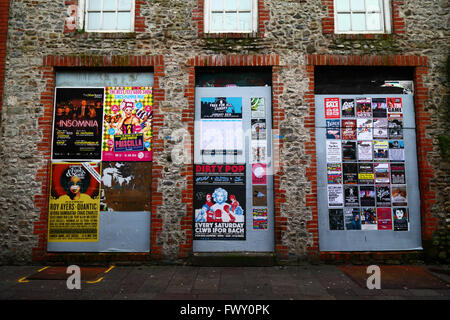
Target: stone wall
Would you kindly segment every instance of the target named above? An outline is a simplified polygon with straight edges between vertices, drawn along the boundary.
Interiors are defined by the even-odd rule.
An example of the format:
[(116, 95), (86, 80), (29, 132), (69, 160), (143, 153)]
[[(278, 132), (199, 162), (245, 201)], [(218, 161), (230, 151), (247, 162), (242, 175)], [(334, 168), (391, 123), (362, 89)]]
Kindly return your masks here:
[[(51, 56), (75, 56), (81, 59), (100, 57), (163, 56), (163, 72), (159, 79), (159, 86), (162, 91), (158, 109), (161, 115), (157, 137), (161, 142), (161, 150), (155, 155), (160, 174), (154, 182), (155, 229), (153, 234), (155, 257), (173, 261), (189, 251), (189, 239), (192, 235), (186, 227), (189, 215), (185, 196), (190, 182), (186, 173), (190, 167), (177, 161), (176, 154), (181, 153), (182, 132), (191, 130), (182, 119), (183, 110), (189, 105), (191, 97), (186, 91), (192, 86), (192, 67), (188, 61), (200, 56), (261, 55), (278, 55), (277, 80), (280, 85), (277, 103), (285, 115), (279, 119), (280, 136), (284, 136), (280, 151), (279, 190), (284, 196), (279, 209), (277, 245), (283, 253), (283, 258), (291, 260), (303, 259), (312, 254), (318, 254), (317, 237), (312, 231), (317, 210), (314, 206), (314, 183), (308, 174), (315, 169), (315, 158), (308, 145), (312, 138), (310, 127), (311, 70), (306, 61), (307, 55), (366, 56), (418, 56), (427, 58), (427, 71), (422, 77), (420, 86), (424, 88), (423, 110), (431, 117), (423, 120), (424, 136), (432, 141), (431, 146), (424, 148), (429, 166), (421, 169), (421, 179), (426, 179), (426, 200), (430, 213), (424, 216), (424, 245), (431, 257), (449, 260), (448, 234), (450, 209), (449, 198), (449, 170), (448, 145), (450, 125), (448, 94), (448, 34), (449, 1), (419, 0), (401, 1), (393, 0), (396, 21), (405, 27), (390, 35), (348, 37), (331, 34), (325, 25), (329, 16), (329, 1), (317, 0), (268, 0), (260, 1), (267, 14), (263, 36), (238, 38), (198, 36), (202, 0), (160, 0), (138, 1), (140, 28), (135, 33), (110, 35), (86, 33), (82, 30), (67, 30), (69, 5), (77, 6), (78, 1), (55, 0), (49, 1), (11, 0), (10, 4), (8, 37), (0, 131), (0, 263), (29, 263), (33, 257), (33, 248), (43, 247), (42, 233), (45, 229), (46, 212), (44, 208), (48, 194), (48, 153), (38, 151), (49, 145), (49, 132), (42, 129), (51, 123), (51, 119), (45, 118), (46, 108), (52, 107), (52, 78), (45, 75), (55, 70), (44, 65), (44, 58)], [(109, 65), (117, 68), (128, 63), (117, 62)], [(43, 252), (34, 253), (34, 259)], [(89, 67), (102, 64), (90, 63)]]

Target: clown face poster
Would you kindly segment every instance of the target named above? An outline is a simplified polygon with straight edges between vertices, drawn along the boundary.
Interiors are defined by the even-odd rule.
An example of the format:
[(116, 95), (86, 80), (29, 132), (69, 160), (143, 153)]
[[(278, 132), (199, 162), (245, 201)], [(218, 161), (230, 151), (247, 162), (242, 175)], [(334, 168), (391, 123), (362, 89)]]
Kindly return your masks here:
[(100, 171), (101, 163), (94, 163), (84, 162), (82, 163), (52, 163), (51, 174), (51, 189), (49, 203), (48, 236), (48, 242), (94, 242), (98, 240), (100, 201)]
[(56, 88), (55, 93), (55, 104), (53, 128), (52, 157), (53, 160), (68, 160), (72, 161), (87, 160), (101, 160), (101, 146), (103, 110), (104, 88)]
[(153, 99), (151, 87), (106, 87), (105, 97), (103, 147), (103, 161), (152, 161), (152, 111)]
[(194, 240), (245, 240), (246, 236), (245, 229), (246, 206), (245, 169), (245, 164), (231, 165), (194, 165), (194, 229)]

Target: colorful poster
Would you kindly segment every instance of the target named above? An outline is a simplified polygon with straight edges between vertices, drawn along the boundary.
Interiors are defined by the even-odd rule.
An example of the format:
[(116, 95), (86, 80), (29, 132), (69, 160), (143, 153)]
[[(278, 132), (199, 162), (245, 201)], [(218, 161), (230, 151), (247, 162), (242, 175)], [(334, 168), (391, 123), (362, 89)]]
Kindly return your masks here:
[(341, 153), (342, 155), (341, 141), (339, 140), (326, 140), (326, 158), (327, 162), (332, 163), (336, 163), (341, 162)]
[(374, 208), (361, 208), (360, 213), (361, 211), (361, 230), (377, 230), (377, 220), (376, 209)]
[(388, 140), (374, 140), (373, 143), (373, 149), (374, 155), (373, 159), (376, 160), (389, 160), (389, 149)]
[(390, 187), (387, 183), (387, 185), (376, 185), (376, 206), (379, 207), (390, 207), (391, 205), (391, 198)]
[(252, 164), (252, 184), (260, 184), (264, 185), (267, 184), (267, 169), (266, 164), (262, 163), (255, 163), (257, 164)]
[(267, 230), (268, 226), (268, 222), (267, 207), (263, 207), (259, 208), (253, 208), (253, 229), (256, 230)]
[(373, 139), (387, 139), (388, 137), (388, 119), (386, 118), (374, 118), (373, 121)]
[(388, 184), (390, 183), (389, 178), (390, 177), (389, 172), (389, 163), (385, 163), (384, 162), (380, 163), (374, 163), (374, 167), (375, 181), (376, 184)]
[(371, 161), (373, 157), (372, 158), (373, 153), (372, 148), (372, 141), (370, 140), (366, 141), (358, 141), (358, 160), (361, 161)]
[(264, 98), (260, 97), (261, 98), (251, 98), (251, 117), (254, 118), (265, 118), (265, 107)]
[(106, 87), (105, 100), (104, 125), (103, 154), (103, 161), (152, 161), (152, 110), (153, 100), (151, 87)]
[(343, 209), (329, 209), (329, 229), (332, 230), (344, 230), (344, 224)]
[(342, 116), (343, 118), (348, 117), (355, 117), (355, 103), (354, 99), (344, 99), (343, 97), (342, 102)]
[(393, 219), (394, 231), (408, 231), (409, 229), (409, 225), (408, 208), (395, 208), (391, 211), (393, 211)]
[(253, 189), (253, 193), (252, 200), (253, 206), (267, 206), (267, 186), (265, 185), (255, 185), (251, 188)]
[(51, 180), (49, 206), (48, 221), (48, 242), (93, 242), (98, 241), (100, 203), (100, 179), (101, 163), (91, 162), (85, 162), (83, 163), (52, 163), (51, 168)]
[(398, 97), (396, 98), (387, 98), (387, 109), (389, 116), (389, 117), (396, 118), (401, 118), (403, 113), (402, 100), (402, 98)]
[(355, 119), (349, 120), (344, 120), (343, 118), (342, 123), (342, 140), (356, 140), (357, 138), (357, 132), (356, 127), (357, 129), (357, 123)]
[(327, 183), (330, 184), (342, 184), (342, 168), (341, 163), (327, 163)]
[(387, 109), (386, 98), (372, 98), (372, 109), (373, 117), (376, 118), (387, 118)]
[(405, 164), (403, 163), (390, 163), (391, 181), (392, 184), (404, 184), (406, 183), (405, 176)]
[(102, 156), (101, 141), (102, 141), (104, 88), (56, 88), (55, 93), (55, 106), (53, 122), (52, 160), (101, 160)]
[(340, 132), (340, 120), (326, 120), (326, 128), (327, 126), (326, 133), (326, 138), (329, 139), (341, 139)]
[(358, 183), (361, 184), (374, 184), (374, 170), (373, 163), (358, 163)]
[(398, 206), (402, 207), (403, 206), (407, 206), (407, 195), (406, 186), (404, 185), (392, 185), (391, 189), (392, 197), (392, 206)]
[(251, 122), (251, 135), (253, 140), (266, 140), (266, 120), (264, 119), (252, 119)]
[(245, 164), (237, 165), (194, 165), (194, 180), (194, 240), (245, 240), (245, 210), (246, 206), (245, 177)]
[(357, 159), (357, 154), (356, 141), (342, 141), (342, 157), (343, 161), (356, 161)]
[(242, 119), (242, 97), (201, 97), (201, 119)]
[(357, 163), (344, 163), (342, 164), (343, 168), (343, 183), (346, 184), (357, 184), (358, 182), (358, 168)]
[(371, 99), (369, 98), (357, 98), (356, 101), (356, 117), (359, 118), (371, 118), (372, 116)]
[(392, 219), (391, 208), (377, 208), (377, 210), (378, 230), (392, 230)]
[(336, 118), (339, 119), (340, 117), (340, 113), (339, 98), (325, 98), (325, 118), (330, 119)]
[(328, 206), (331, 207), (342, 207), (343, 205), (343, 189), (342, 185), (327, 185), (328, 201)]
[(374, 186), (361, 186), (359, 187), (360, 193), (359, 191), (360, 203), (361, 207), (375, 207), (375, 190)]
[(361, 230), (361, 225), (360, 212), (359, 208), (344, 208), (343, 210), (346, 229), (347, 230)]
[(389, 140), (389, 159), (392, 161), (404, 161), (405, 159), (404, 141), (402, 140)]
[(359, 201), (358, 188), (357, 186), (349, 185), (345, 185), (344, 188), (344, 206), (347, 207), (358, 207), (359, 205)]
[(360, 140), (371, 140), (373, 137), (372, 119), (368, 119), (365, 118), (361, 119), (357, 119), (357, 139)]

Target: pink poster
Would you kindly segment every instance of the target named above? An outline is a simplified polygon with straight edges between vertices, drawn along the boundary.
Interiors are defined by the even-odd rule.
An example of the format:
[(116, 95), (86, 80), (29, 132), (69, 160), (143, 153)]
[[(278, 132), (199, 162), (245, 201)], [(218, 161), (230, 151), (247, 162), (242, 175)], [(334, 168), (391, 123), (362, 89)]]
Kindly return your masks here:
[(378, 230), (392, 230), (392, 219), (391, 208), (377, 208), (377, 210)]
[(325, 98), (325, 118), (340, 118), (340, 113), (339, 98)]
[(267, 183), (267, 179), (266, 164), (258, 163), (254, 164), (252, 164), (252, 184), (260, 184), (264, 185)]

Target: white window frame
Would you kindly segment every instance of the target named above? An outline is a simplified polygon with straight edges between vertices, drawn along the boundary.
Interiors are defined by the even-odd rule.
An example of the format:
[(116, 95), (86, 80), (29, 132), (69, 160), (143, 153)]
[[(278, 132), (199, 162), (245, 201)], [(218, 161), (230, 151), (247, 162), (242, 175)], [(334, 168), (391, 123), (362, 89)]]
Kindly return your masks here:
[[(204, 32), (213, 34), (224, 33), (254, 33), (258, 31), (258, 0), (251, 0), (251, 25), (251, 30), (211, 30), (211, 17), (212, 13), (211, 8), (211, 0), (205, 0), (204, 5)], [(237, 12), (235, 11), (227, 11), (230, 12)], [(224, 10), (223, 13), (228, 12)]]
[[(79, 23), (78, 27), (86, 32), (110, 33), (127, 33), (134, 32), (135, 8), (135, 1), (131, 0), (130, 19), (130, 30), (102, 29), (95, 29), (89, 30), (87, 29), (88, 23), (88, 4), (89, 0), (80, 0), (78, 6), (79, 6), (78, 11), (78, 15)], [(115, 12), (127, 12), (130, 10), (118, 10), (118, 4), (116, 1), (116, 8)], [(101, 18), (102, 16), (103, 10), (101, 10)], [(102, 1), (102, 8), (103, 6), (103, 0)], [(117, 26), (117, 20), (116, 23)]]
[[(380, 22), (381, 30), (360, 30), (356, 31), (352, 30), (344, 31), (338, 31), (338, 17), (337, 4), (337, 0), (334, 0), (334, 29), (336, 34), (388, 34), (392, 32), (392, 23), (391, 4), (391, 0), (379, 0), (381, 9), (380, 16), (381, 20)], [(364, 13), (366, 14), (372, 11), (353, 11), (349, 10), (344, 12), (349, 14), (356, 13)], [(364, 20), (367, 22), (367, 19)], [(344, 11), (340, 12), (343, 13)]]

